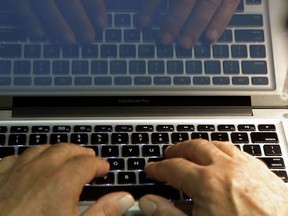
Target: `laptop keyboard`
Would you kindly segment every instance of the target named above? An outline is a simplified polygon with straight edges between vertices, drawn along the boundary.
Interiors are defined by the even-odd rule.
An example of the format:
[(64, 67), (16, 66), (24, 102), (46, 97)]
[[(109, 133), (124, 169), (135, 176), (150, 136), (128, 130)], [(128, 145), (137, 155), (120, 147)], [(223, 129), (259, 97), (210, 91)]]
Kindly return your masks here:
[(142, 122), (137, 125), (128, 124), (125, 122), (118, 124), (101, 122), (101, 124), (82, 124), (80, 121), (76, 122), (62, 123), (53, 125), (39, 122), (32, 125), (24, 125), (26, 123), (0, 124), (0, 158), (11, 155), (17, 154), (19, 155), (32, 146), (48, 143), (70, 142), (93, 149), (98, 155), (106, 159), (110, 164), (110, 170), (108, 174), (103, 177), (97, 178), (85, 186), (80, 200), (94, 200), (109, 192), (123, 190), (131, 192), (137, 199), (147, 192), (161, 195), (173, 199), (181, 199), (186, 197), (174, 188), (173, 190), (169, 184), (157, 182), (147, 177), (143, 170), (146, 163), (153, 161), (160, 161), (164, 159), (163, 153), (168, 146), (178, 142), (190, 139), (201, 139), (225, 141), (231, 141), (241, 150), (250, 154), (260, 159), (276, 174), (285, 182), (288, 182), (286, 167), (284, 162), (282, 149), (280, 148), (281, 137), (278, 137), (278, 125), (273, 123), (259, 124), (254, 122), (242, 124), (214, 124), (198, 123), (194, 121), (188, 124), (186, 122), (179, 124), (171, 123), (156, 124), (153, 122)]
[(48, 92), (52, 94), (59, 92), (83, 92), (112, 91), (140, 91), (170, 90), (172, 86), (174, 91), (201, 90), (208, 91), (223, 90), (274, 90), (274, 73), (272, 67), (269, 27), (266, 17), (265, 10), (266, 0), (241, 0), (236, 12), (224, 34), (217, 43), (210, 45), (201, 40), (191, 50), (184, 49), (175, 43), (169, 46), (159, 45), (156, 40), (159, 30), (159, 26), (167, 12), (168, 4), (163, 4), (156, 19), (152, 25), (152, 29), (140, 31), (137, 27), (139, 0), (127, 0), (128, 4), (122, 4), (122, 1), (106, 0), (107, 13), (109, 22), (108, 28), (102, 33), (97, 33), (96, 43), (83, 45), (75, 44), (66, 46), (46, 41), (34, 41), (28, 38), (24, 30), (17, 27), (17, 20), (11, 10), (5, 10), (6, 1), (0, 1), (3, 6), (0, 10), (0, 91), (8, 93), (23, 93)]

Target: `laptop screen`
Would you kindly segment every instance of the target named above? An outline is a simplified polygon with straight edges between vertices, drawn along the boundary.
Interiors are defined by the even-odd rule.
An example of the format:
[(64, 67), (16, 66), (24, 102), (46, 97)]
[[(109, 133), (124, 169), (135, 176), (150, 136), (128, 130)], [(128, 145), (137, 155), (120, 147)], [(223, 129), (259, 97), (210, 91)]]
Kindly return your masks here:
[[(193, 10), (197, 15), (197, 5), (191, 8), (189, 14), (181, 16), (183, 20), (182, 25), (172, 22), (170, 17), (177, 16), (177, 7), (168, 1), (162, 1), (158, 4), (137, 0), (105, 0), (97, 5), (83, 5), (73, 12), (84, 17), (72, 16), (73, 6), (69, 9), (55, 3), (46, 7), (42, 5), (11, 5), (8, 1), (0, 0), (0, 90), (3, 102), (9, 103), (9, 98), (14, 96), (26, 96), (39, 98), (43, 96), (58, 97), (109, 97), (109, 98), (126, 96), (139, 97), (154, 97), (203, 96), (217, 98), (224, 96), (251, 96), (253, 106), (287, 106), (288, 97), (287, 60), (287, 33), (285, 36), (285, 9), (279, 4), (269, 5), (268, 0), (258, 1), (247, 1), (241, 0), (226, 29), (222, 31), (216, 42), (210, 43), (207, 37), (209, 26), (193, 38), (185, 41), (185, 35), (192, 34), (190, 28), (193, 23)], [(45, 9), (41, 13), (36, 9)], [(164, 34), (168, 31), (174, 34)], [(127, 98), (133, 102), (134, 98)], [(178, 32), (174, 29), (178, 27)]]

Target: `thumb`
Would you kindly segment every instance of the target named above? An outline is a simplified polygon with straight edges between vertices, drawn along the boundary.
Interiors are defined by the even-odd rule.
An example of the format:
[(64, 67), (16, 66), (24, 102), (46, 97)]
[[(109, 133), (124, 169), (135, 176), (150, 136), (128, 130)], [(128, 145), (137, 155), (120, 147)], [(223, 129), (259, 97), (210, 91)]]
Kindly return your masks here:
[(146, 195), (140, 199), (139, 202), (139, 206), (142, 212), (147, 216), (187, 216), (186, 214), (179, 209), (174, 206), (173, 203), (162, 197), (154, 195)]
[(101, 216), (118, 216), (124, 214), (134, 203), (134, 199), (129, 193), (125, 192), (114, 192), (116, 193), (111, 193), (104, 196), (97, 200), (95, 204), (91, 205), (86, 211), (81, 214), (81, 216), (96, 216), (94, 215)]

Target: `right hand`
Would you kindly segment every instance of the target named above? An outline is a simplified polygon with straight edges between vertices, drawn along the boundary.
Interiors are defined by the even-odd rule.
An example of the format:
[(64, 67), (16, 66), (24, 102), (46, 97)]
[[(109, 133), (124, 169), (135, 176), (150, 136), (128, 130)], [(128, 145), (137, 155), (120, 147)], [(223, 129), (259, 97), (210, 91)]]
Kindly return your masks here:
[[(220, 215), (231, 216), (244, 216), (248, 215), (259, 216), (273, 216), (271, 215), (283, 216), (288, 214), (288, 188), (282, 180), (268, 169), (264, 163), (250, 155), (246, 153), (242, 152), (231, 143), (225, 142), (211, 142), (203, 140), (190, 140), (172, 146), (166, 149), (165, 154), (167, 159), (160, 162), (153, 162), (146, 165), (145, 170), (148, 176), (159, 181), (168, 182), (174, 187), (182, 191), (193, 200), (194, 204), (193, 212), (193, 216), (216, 216)], [(153, 195), (145, 195), (139, 202), (141, 210), (147, 215), (159, 216), (163, 215), (168, 216), (176, 215), (181, 216), (185, 214), (175, 207), (166, 199)]]
[(101, 29), (105, 28), (108, 22), (107, 19), (105, 6), (103, 0), (81, 0), (83, 1), (75, 0), (9, 0), (14, 8), (16, 12), (23, 21), (25, 26), (29, 33), (34, 38), (43, 38), (48, 35), (58, 40), (63, 43), (73, 43), (77, 40), (86, 43), (94, 42), (95, 36), (95, 29)]

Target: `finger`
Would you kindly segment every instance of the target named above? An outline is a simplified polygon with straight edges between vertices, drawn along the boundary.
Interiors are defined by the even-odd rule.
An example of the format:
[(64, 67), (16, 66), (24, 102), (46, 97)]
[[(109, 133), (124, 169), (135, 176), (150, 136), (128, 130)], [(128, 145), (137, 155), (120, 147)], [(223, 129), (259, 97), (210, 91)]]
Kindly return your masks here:
[(7, 171), (13, 167), (13, 166), (16, 162), (18, 158), (18, 155), (11, 155), (13, 156), (8, 156), (1, 159), (0, 162), (0, 174), (1, 174)]
[[(68, 160), (74, 157), (82, 155), (91, 156), (95, 157), (95, 151), (92, 149), (79, 146), (74, 144), (65, 143), (61, 143), (59, 144), (53, 145), (45, 151), (42, 154), (38, 159), (44, 164), (46, 164), (46, 166), (54, 166), (58, 167), (60, 165), (64, 163)], [(49, 161), (49, 163), (46, 162)]]
[(52, 145), (46, 144), (45, 145), (41, 145), (33, 147), (30, 148), (23, 152), (18, 158), (17, 164), (16, 166), (18, 167), (23, 165), (24, 164), (29, 162), (34, 159), (38, 157), (50, 147)]
[(28, 32), (32, 37), (39, 38), (43, 38), (45, 35), (45, 31), (43, 26), (41, 22), (38, 17), (37, 17), (31, 4), (29, 0), (10, 0), (11, 3), (16, 12), (19, 16), (28, 31)]
[(239, 148), (235, 147), (237, 146), (230, 142), (228, 142), (212, 141), (213, 144), (220, 150), (232, 158), (236, 158), (234, 159), (240, 158), (244, 158), (243, 152), (241, 152)]
[(183, 32), (181, 35), (179, 42), (183, 47), (188, 49), (192, 47), (198, 40), (207, 27), (211, 19), (219, 6), (221, 2), (221, 0), (202, 0), (197, 2), (197, 4), (190, 17), (187, 21), (184, 28), (183, 27)]
[(140, 27), (146, 28), (149, 27), (156, 12), (158, 7), (160, 4), (162, 0), (143, 0), (142, 3), (139, 15), (139, 21)]
[(42, 18), (46, 32), (56, 38), (61, 41), (59, 42), (70, 43), (74, 43), (76, 39), (75, 40), (75, 35), (65, 20), (58, 8), (55, 1), (47, 0), (38, 1), (40, 0), (34, 0), (30, 2), (35, 5), (34, 6), (36, 10), (37, 10), (39, 14), (38, 15)]
[(103, 1), (104, 0), (84, 0), (82, 1), (86, 10), (93, 25), (96, 29), (103, 29), (107, 27), (108, 23), (108, 18), (107, 18), (105, 5)]
[(217, 11), (213, 17), (207, 28), (206, 33), (206, 37), (209, 41), (214, 42), (216, 42), (223, 33), (228, 25), (239, 3), (239, 0), (223, 0)]
[(182, 216), (187, 215), (181, 211), (177, 208), (169, 201), (165, 199), (162, 197), (154, 195), (146, 195), (139, 200), (139, 206), (141, 210), (145, 215), (154, 216), (159, 216), (163, 215), (168, 216), (173, 216), (177, 215), (178, 216)]
[(81, 216), (95, 216), (93, 215), (102, 216), (109, 216), (122, 215), (134, 204), (134, 200), (132, 196), (129, 193), (125, 192), (117, 192), (109, 194), (108, 194), (102, 197), (93, 205), (88, 208)]
[(197, 184), (198, 186), (199, 182), (197, 181), (199, 172), (201, 170), (201, 166), (182, 158), (175, 158), (171, 159), (167, 159), (160, 162), (152, 162), (147, 164), (144, 169), (146, 173), (150, 178), (163, 182), (167, 182), (175, 188), (184, 192), (189, 196), (193, 198), (193, 195), (197, 194), (198, 190)]
[(169, 2), (171, 2), (171, 3), (169, 11), (162, 25), (160, 30), (161, 34), (160, 35), (160, 39), (163, 44), (167, 45), (173, 42), (173, 41), (176, 37), (180, 31), (185, 22), (188, 18), (196, 3), (196, 0), (188, 0), (190, 1), (184, 0), (174, 0)]
[(215, 161), (219, 160), (220, 157), (228, 157), (221, 151), (212, 143), (206, 140), (198, 140), (194, 139), (196, 140), (188, 140), (181, 143), (178, 143), (167, 148), (165, 152), (165, 156), (168, 158), (182, 157), (195, 163), (201, 165), (208, 165), (214, 162)]
[(95, 33), (91, 23), (81, 2), (82, 1), (76, 0), (58, 0), (57, 3), (61, 12), (73, 31), (76, 35), (77, 39), (81, 41), (82, 42), (87, 42), (89, 43), (94, 41), (95, 37)]
[(76, 195), (79, 196), (82, 190), (84, 185), (90, 182), (96, 177), (104, 176), (109, 170), (109, 163), (98, 157), (91, 156), (87, 155), (80, 155), (72, 158), (68, 160), (60, 166), (54, 174), (56, 179), (57, 180), (64, 183), (64, 187), (61, 183), (61, 188), (66, 187), (68, 190), (65, 191), (71, 191), (72, 195)]

